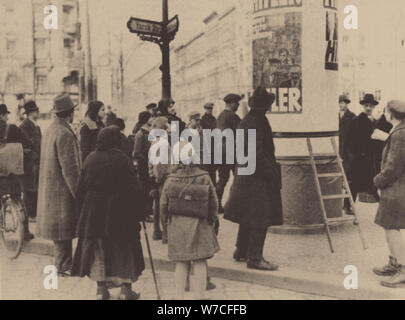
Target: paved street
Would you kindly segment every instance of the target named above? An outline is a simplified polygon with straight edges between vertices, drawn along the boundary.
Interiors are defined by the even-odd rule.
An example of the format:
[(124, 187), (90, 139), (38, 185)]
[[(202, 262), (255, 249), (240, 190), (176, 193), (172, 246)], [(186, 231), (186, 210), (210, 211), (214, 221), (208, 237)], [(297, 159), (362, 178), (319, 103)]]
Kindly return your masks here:
[[(10, 261), (0, 257), (1, 274), (0, 283), (0, 295), (1, 299), (20, 299), (35, 300), (39, 299), (60, 300), (92, 300), (95, 296), (95, 284), (91, 281), (87, 279), (73, 278), (62, 278), (58, 280), (58, 290), (48, 290), (44, 289), (43, 283), (45, 276), (43, 273), (44, 266), (52, 264), (52, 258), (44, 256), (40, 256), (23, 253), (16, 261)], [(217, 285), (217, 289), (208, 293), (208, 298), (222, 300), (257, 300), (261, 299), (270, 300), (300, 300), (327, 299), (324, 297), (304, 294), (283, 290), (219, 279), (212, 279)], [(135, 291), (141, 292), (143, 300), (152, 300), (156, 299), (151, 271), (148, 268), (138, 282), (134, 285)], [(174, 287), (174, 277), (173, 273), (167, 272), (159, 272), (159, 281), (161, 293), (163, 299), (171, 299), (175, 296)], [(111, 291), (114, 300), (119, 295), (119, 289), (115, 289)], [(186, 298), (193, 299), (190, 293)]]

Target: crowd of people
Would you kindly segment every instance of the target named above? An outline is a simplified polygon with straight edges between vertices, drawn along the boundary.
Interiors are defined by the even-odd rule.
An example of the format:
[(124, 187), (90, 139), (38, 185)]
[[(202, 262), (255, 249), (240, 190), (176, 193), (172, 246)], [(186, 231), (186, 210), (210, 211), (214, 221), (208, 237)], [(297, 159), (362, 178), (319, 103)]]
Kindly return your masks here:
[[(168, 246), (168, 258), (176, 263), (175, 276), (177, 298), (183, 299), (186, 291), (190, 290), (190, 274), (194, 275), (193, 289), (196, 299), (203, 299), (205, 290), (216, 289), (207, 272), (207, 263), (220, 249), (217, 237), (220, 230), (218, 215), (224, 213), (224, 218), (239, 225), (233, 259), (252, 269), (271, 271), (278, 270), (277, 265), (264, 259), (263, 250), (268, 227), (283, 225), (281, 193), (282, 183), (281, 170), (276, 160), (272, 129), (266, 115), (276, 97), (263, 87), (258, 87), (249, 99), (250, 112), (242, 119), (236, 114), (243, 95), (229, 94), (223, 98), (225, 106), (217, 119), (213, 116), (214, 103), (207, 103), (204, 107), (205, 113), (190, 112), (187, 124), (177, 116), (175, 102), (171, 99), (149, 104), (141, 113), (131, 135), (124, 135), (125, 121), (108, 112), (102, 101), (91, 101), (78, 133), (72, 127), (76, 107), (68, 94), (62, 94), (54, 99), (52, 123), (43, 136), (37, 122), (40, 110), (33, 100), (24, 105), (26, 118), (19, 127), (8, 124), (8, 110), (6, 105), (0, 105), (0, 138), (5, 143), (22, 143), (24, 150), (24, 176), (12, 174), (0, 176), (0, 196), (8, 194), (25, 204), (28, 218), (37, 222), (36, 235), (54, 242), (54, 260), (59, 276), (87, 277), (97, 283), (97, 300), (110, 299), (109, 288), (121, 287), (120, 299), (127, 300), (140, 298), (132, 289), (145, 267), (140, 235), (142, 221), (153, 222), (153, 240)], [(389, 102), (381, 119), (374, 119), (373, 112), (378, 102), (368, 93), (360, 103), (365, 108), (358, 117), (347, 108), (351, 101), (345, 96), (340, 96), (340, 152), (354, 199), (361, 192), (369, 193), (380, 203), (376, 223), (385, 229), (391, 257), (388, 265), (373, 271), (380, 276), (394, 276), (382, 285), (396, 287), (405, 284), (405, 246), (399, 231), (405, 228), (405, 204), (403, 194), (405, 177), (405, 103), (397, 100)], [(174, 141), (168, 138), (177, 130), (177, 136), (187, 128), (194, 134), (201, 136), (204, 129), (243, 130), (246, 142), (249, 130), (256, 130), (256, 171), (251, 175), (237, 175), (237, 168), (244, 165), (227, 164), (226, 138), (222, 140), (222, 164), (195, 164), (191, 160), (197, 151), (184, 137)], [(150, 160), (150, 149), (162, 144), (166, 146), (174, 163), (155, 163)], [(222, 199), (232, 171), (234, 177), (228, 200), (223, 206)], [(25, 218), (25, 240), (30, 242), (34, 237)], [(345, 214), (354, 214), (349, 202), (344, 203)], [(151, 133), (155, 128), (167, 134), (155, 138)], [(78, 237), (78, 246), (73, 254), (72, 241)], [(200, 157), (207, 151), (202, 143)], [(185, 153), (187, 158), (178, 159), (179, 155)], [(248, 155), (248, 147), (246, 143), (244, 152)]]

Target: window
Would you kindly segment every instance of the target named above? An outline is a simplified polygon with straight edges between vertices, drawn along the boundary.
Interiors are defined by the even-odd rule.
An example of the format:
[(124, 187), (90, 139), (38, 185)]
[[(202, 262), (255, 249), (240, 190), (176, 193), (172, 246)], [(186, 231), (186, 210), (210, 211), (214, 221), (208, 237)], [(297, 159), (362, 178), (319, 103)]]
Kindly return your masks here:
[(42, 74), (38, 74), (37, 77), (37, 88), (38, 92), (46, 92), (47, 90), (47, 75)]
[(6, 42), (6, 47), (7, 57), (9, 58), (14, 56), (16, 52), (16, 41), (13, 39), (7, 39)]
[(65, 38), (67, 39), (64, 39), (64, 54), (66, 58), (72, 58), (74, 55), (74, 40), (69, 38)]
[(42, 39), (35, 39), (35, 49), (36, 57), (39, 59), (43, 59), (47, 57), (46, 43), (46, 39), (40, 38)]

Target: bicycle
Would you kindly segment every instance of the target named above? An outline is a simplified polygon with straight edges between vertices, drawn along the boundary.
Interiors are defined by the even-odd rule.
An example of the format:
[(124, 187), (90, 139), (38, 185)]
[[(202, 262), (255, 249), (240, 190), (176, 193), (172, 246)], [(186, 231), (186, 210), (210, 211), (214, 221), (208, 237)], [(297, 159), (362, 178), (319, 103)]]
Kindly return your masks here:
[(9, 259), (13, 260), (17, 259), (20, 254), (21, 253), (24, 241), (24, 222), (26, 218), (25, 215), (25, 209), (21, 199), (8, 195), (4, 195), (0, 201), (0, 239), (2, 243), (3, 248), (5, 249), (6, 255)]

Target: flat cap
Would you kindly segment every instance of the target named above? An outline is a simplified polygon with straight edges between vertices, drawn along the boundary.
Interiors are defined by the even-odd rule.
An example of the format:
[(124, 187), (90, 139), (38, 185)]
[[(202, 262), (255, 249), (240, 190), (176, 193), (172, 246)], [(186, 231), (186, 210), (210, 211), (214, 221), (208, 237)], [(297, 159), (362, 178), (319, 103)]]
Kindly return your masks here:
[(157, 108), (157, 104), (153, 103), (152, 103), (146, 106), (147, 111), (148, 110), (154, 109)]
[(389, 102), (388, 101), (387, 108), (389, 111), (394, 112), (401, 114), (405, 114), (405, 102), (398, 100), (393, 100)]
[(212, 110), (214, 106), (214, 104), (212, 103), (207, 103), (204, 105), (204, 109), (208, 109)]
[(199, 112), (195, 111), (194, 111), (189, 114), (189, 118), (190, 122), (192, 120), (196, 120), (201, 118), (201, 114)]
[(225, 96), (224, 101), (226, 103), (238, 102), (244, 98), (244, 95), (240, 95), (232, 93)]

